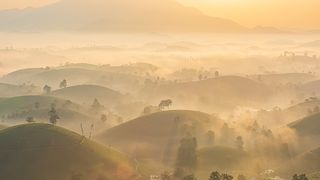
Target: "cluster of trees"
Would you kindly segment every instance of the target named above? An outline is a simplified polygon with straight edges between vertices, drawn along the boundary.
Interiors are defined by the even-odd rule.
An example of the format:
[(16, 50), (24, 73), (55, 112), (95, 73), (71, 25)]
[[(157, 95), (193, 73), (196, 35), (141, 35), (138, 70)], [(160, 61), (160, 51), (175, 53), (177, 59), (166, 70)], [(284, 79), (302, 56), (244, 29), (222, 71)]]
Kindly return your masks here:
[[(52, 87), (46, 84), (43, 88), (43, 94), (50, 94), (52, 90)], [(66, 79), (65, 79), (61, 81), (59, 85), (60, 89), (66, 88), (68, 84)]]

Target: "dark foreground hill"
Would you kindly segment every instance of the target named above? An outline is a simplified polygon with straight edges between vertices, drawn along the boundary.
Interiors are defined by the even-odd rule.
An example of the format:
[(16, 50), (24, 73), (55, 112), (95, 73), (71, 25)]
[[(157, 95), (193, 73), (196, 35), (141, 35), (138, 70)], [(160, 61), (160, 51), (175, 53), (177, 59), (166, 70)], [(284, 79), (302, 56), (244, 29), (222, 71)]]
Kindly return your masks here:
[(47, 124), (27, 124), (8, 128), (0, 131), (0, 179), (7, 180), (69, 180), (73, 177), (81, 177), (84, 179), (96, 180), (97, 179), (120, 180), (130, 180), (137, 179), (138, 175), (135, 171), (135, 164), (125, 155), (114, 150), (109, 149), (68, 130), (55, 126)]

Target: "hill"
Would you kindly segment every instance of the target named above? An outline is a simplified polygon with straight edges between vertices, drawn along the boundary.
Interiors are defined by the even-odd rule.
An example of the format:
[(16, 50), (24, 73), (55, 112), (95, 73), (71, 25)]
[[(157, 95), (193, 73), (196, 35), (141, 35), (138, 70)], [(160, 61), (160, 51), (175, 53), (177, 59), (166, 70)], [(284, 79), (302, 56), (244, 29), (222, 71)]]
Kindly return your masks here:
[[(28, 112), (38, 109), (49, 109), (53, 103), (55, 104), (57, 108), (61, 107), (65, 107), (63, 106), (66, 105), (67, 101), (63, 99), (47, 96), (43, 96), (36, 95), (32, 96), (19, 96), (15, 97), (7, 98), (0, 100), (0, 116), (7, 115), (13, 114), (11, 113)], [(71, 109), (77, 109), (81, 110), (81, 106), (78, 105), (74, 103), (71, 103), (71, 104), (67, 106)]]
[(320, 113), (316, 113), (316, 114), (311, 115), (299, 120), (289, 124), (288, 126), (291, 128), (295, 129), (300, 135), (309, 136), (320, 135), (320, 130), (319, 132), (320, 124)]
[(195, 32), (199, 31), (212, 32), (237, 32), (246, 30), (247, 29), (230, 20), (220, 18), (210, 17), (193, 8), (186, 7), (173, 0), (159, 0), (151, 2), (147, 0), (130, 1), (122, 0), (95, 0), (91, 1), (81, 0), (61, 0), (59, 2), (39, 8), (31, 8), (20, 10), (9, 10), (0, 12), (0, 29), (3, 31), (58, 31), (66, 30), (77, 31), (86, 31), (129, 32)]
[(40, 92), (38, 88), (34, 86), (19, 85), (21, 86), (9, 84), (4, 83), (0, 83), (0, 97), (6, 97), (19, 96), (26, 95), (35, 94)]
[(21, 179), (28, 180), (70, 180), (72, 176), (78, 175), (85, 179), (96, 179), (101, 178), (119, 180), (129, 180), (137, 178), (137, 173), (135, 172), (134, 163), (126, 156), (114, 150), (106, 148), (75, 133), (59, 127), (46, 124), (27, 124), (8, 128), (4, 130), (0, 131), (0, 179), (4, 179), (17, 180)]
[(312, 150), (301, 155), (297, 160), (297, 165), (296, 165), (299, 170), (308, 173), (319, 172), (320, 170), (320, 163), (319, 165), (320, 157), (320, 148), (315, 148), (317, 149)]
[[(272, 92), (268, 87), (263, 84), (253, 80), (246, 78), (238, 76), (223, 76), (221, 77), (208, 79), (200, 81), (195, 81), (183, 83), (174, 83), (148, 88), (143, 90), (141, 94), (148, 100), (154, 100), (154, 102), (158, 102), (162, 99), (167, 99), (169, 98), (173, 100), (175, 106), (191, 106), (190, 109), (195, 109), (201, 107), (205, 111), (212, 111), (212, 109), (219, 110), (229, 110), (238, 106), (238, 105), (245, 106), (256, 106), (267, 103)], [(153, 97), (157, 97), (156, 99)]]
[(0, 79), (0, 82), (12, 83), (13, 84), (31, 83), (42, 87), (46, 84), (52, 87), (52, 89), (58, 89), (60, 82), (64, 79), (66, 79), (69, 85), (93, 84), (106, 85), (112, 89), (121, 90), (127, 92), (140, 86), (139, 85), (140, 80), (141, 81), (145, 79), (137, 75), (121, 73), (122, 72), (109, 72), (103, 68), (99, 69), (71, 68), (67, 67), (61, 67), (42, 70), (36, 70), (28, 69), (16, 71), (11, 73)]
[(53, 91), (50, 95), (66, 99), (68, 99), (75, 102), (89, 104), (91, 105), (94, 99), (97, 98), (101, 104), (102, 103), (104, 105), (108, 105), (109, 106), (120, 103), (124, 98), (124, 96), (118, 92), (108, 88), (102, 86), (94, 85), (79, 85), (75, 86), (72, 86), (65, 88)]
[(320, 80), (316, 80), (314, 81), (308, 82), (304, 84), (300, 87), (300, 90), (304, 93), (308, 93), (307, 95), (311, 96), (318, 95), (319, 95), (320, 91), (319, 92), (320, 84)]
[(285, 73), (281, 74), (268, 74), (256, 75), (252, 76), (252, 78), (260, 81), (266, 84), (280, 85), (295, 84), (300, 84), (315, 80), (316, 78), (314, 75), (305, 73)]
[(201, 136), (210, 129), (216, 126), (218, 127), (221, 122), (220, 120), (202, 112), (182, 110), (174, 110), (172, 111), (164, 111), (142, 116), (112, 128), (98, 135), (97, 139), (103, 143), (112, 145), (129, 153), (133, 153), (140, 158), (148, 158), (161, 160), (165, 156), (170, 158), (175, 155), (177, 146), (178, 146), (181, 139), (183, 137), (188, 133), (190, 133), (195, 136)]

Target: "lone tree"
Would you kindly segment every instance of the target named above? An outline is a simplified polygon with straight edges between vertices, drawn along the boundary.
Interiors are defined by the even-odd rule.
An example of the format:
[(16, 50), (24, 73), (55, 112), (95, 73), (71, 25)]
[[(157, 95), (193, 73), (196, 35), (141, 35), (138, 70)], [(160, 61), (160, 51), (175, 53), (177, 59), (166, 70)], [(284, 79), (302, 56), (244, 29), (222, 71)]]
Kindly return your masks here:
[(66, 88), (67, 87), (67, 83), (66, 79), (65, 79), (61, 81), (59, 86), (62, 90), (62, 88)]
[(236, 139), (236, 143), (235, 141), (236, 146), (239, 150), (243, 150), (244, 143), (243, 140), (242, 136), (238, 136)]
[(215, 141), (215, 132), (211, 130), (210, 130), (206, 133), (205, 137), (206, 135), (206, 142), (208, 146), (210, 146), (214, 145)]
[(100, 103), (97, 98), (95, 98), (92, 105), (91, 106), (91, 107), (93, 110), (98, 112), (104, 109), (104, 106), (100, 104)]
[(51, 92), (51, 87), (47, 85), (46, 84), (43, 88), (43, 93), (46, 94), (50, 94)]
[(100, 118), (100, 119), (102, 122), (106, 122), (107, 120), (107, 115), (106, 114), (102, 114)]
[(217, 171), (213, 171), (210, 175), (209, 180), (221, 180), (221, 176), (219, 172)]
[(48, 113), (49, 117), (49, 122), (54, 125), (56, 124), (58, 119), (60, 119), (60, 117), (58, 115), (54, 105), (53, 106), (52, 104), (51, 109)]
[(162, 110), (166, 107), (169, 108), (172, 104), (173, 103), (171, 99), (166, 99), (168, 100), (162, 100), (159, 104), (158, 106), (160, 110)]
[(197, 180), (197, 178), (192, 174), (193, 175), (188, 175), (182, 178), (182, 180)]
[(225, 174), (221, 174), (221, 180), (232, 180), (233, 178), (234, 177), (226, 173)]
[(26, 118), (26, 122), (29, 123), (34, 123), (35, 121), (33, 117), (30, 116)]

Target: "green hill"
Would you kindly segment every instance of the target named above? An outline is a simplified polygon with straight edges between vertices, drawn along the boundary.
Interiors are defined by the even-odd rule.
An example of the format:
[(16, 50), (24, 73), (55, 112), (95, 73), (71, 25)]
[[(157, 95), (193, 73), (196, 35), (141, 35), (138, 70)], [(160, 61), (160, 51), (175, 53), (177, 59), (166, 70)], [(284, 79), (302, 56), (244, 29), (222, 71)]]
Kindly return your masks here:
[(319, 113), (308, 116), (304, 118), (291, 123), (288, 126), (296, 130), (300, 135), (310, 136), (317, 135), (315, 136), (320, 135), (320, 130), (319, 132), (320, 124), (320, 113)]
[(112, 128), (98, 135), (97, 137), (102, 143), (109, 144), (129, 153), (134, 153), (137, 157), (142, 158), (160, 159), (166, 156), (170, 158), (176, 155), (176, 150), (182, 137), (189, 133), (195, 136), (201, 136), (214, 126), (221, 123), (219, 119), (214, 118), (207, 114), (195, 111), (179, 110), (167, 111), (159, 112), (137, 118), (120, 125)]
[[(64, 106), (67, 102), (66, 100), (54, 97), (46, 96), (40, 96), (36, 95), (38, 96), (20, 96), (9, 98), (7, 98), (0, 100), (0, 116), (7, 116), (14, 113), (27, 112), (37, 109), (35, 104), (39, 105), (38, 109), (48, 109), (50, 108), (52, 103), (54, 103), (58, 109), (60, 107), (64, 107)], [(81, 106), (78, 105), (74, 103), (72, 103), (67, 107), (70, 109), (77, 109), (81, 110)]]
[(57, 90), (52, 92), (50, 95), (66, 99), (68, 99), (75, 102), (83, 103), (91, 105), (94, 99), (97, 98), (101, 104), (102, 103), (104, 105), (108, 105), (109, 106), (113, 104), (120, 103), (124, 98), (124, 96), (118, 92), (108, 88), (102, 86), (94, 85), (80, 85), (76, 86), (72, 86), (62, 89)]
[(5, 97), (20, 96), (25, 95), (36, 94), (40, 92), (38, 88), (37, 87), (29, 86), (21, 86), (9, 84), (4, 83), (0, 83), (0, 97)]
[(137, 179), (138, 175), (135, 171), (135, 165), (127, 156), (116, 151), (105, 147), (86, 139), (79, 135), (65, 129), (47, 124), (27, 124), (8, 128), (4, 130), (0, 131), (0, 179), (15, 180), (70, 180), (72, 176), (81, 175), (85, 179), (99, 179), (128, 180)]

